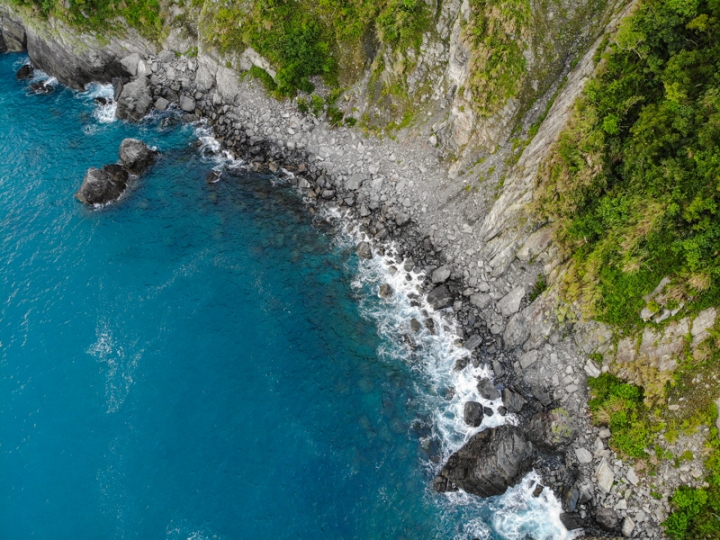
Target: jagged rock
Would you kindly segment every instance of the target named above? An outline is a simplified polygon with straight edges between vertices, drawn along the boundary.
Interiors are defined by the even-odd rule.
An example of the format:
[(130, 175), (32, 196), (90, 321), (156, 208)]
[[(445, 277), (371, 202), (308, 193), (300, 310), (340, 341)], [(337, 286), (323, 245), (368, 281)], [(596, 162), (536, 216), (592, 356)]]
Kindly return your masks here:
[(530, 336), (530, 332), (527, 326), (522, 312), (515, 314), (509, 321), (503, 334), (503, 339), (506, 349), (511, 350), (524, 344)]
[(576, 530), (583, 527), (583, 522), (580, 514), (576, 513), (564, 513), (560, 515), (560, 519), (562, 523), (568, 531)]
[(482, 342), (482, 338), (480, 336), (476, 335), (472, 335), (467, 339), (463, 345), (464, 348), (471, 351), (478, 347)]
[(120, 60), (121, 65), (124, 67), (127, 72), (131, 77), (144, 76), (148, 74), (148, 70), (146, 64), (138, 53), (134, 53)]
[(121, 163), (129, 171), (134, 174), (140, 174), (146, 170), (152, 163), (157, 153), (151, 149), (140, 140), (129, 138), (123, 140), (120, 146), (119, 154)]
[(566, 512), (574, 512), (576, 511), (580, 496), (580, 491), (575, 485), (566, 489), (563, 494), (562, 501), (563, 507)]
[(394, 292), (393, 289), (390, 285), (386, 284), (382, 284), (379, 289), (379, 296), (386, 299), (391, 298)]
[[(458, 487), (470, 493), (484, 497), (489, 497), (505, 493), (509, 487), (515, 486), (532, 467), (533, 447), (519, 427), (506, 425), (495, 428), (487, 429), (475, 435), (457, 452), (450, 457), (438, 476), (434, 482), (435, 490), (448, 491), (448, 487)], [(445, 487), (445, 490), (438, 490), (438, 487)]]
[(442, 309), (450, 306), (453, 302), (453, 298), (449, 290), (446, 285), (441, 285), (430, 292), (427, 296), (427, 300), (434, 309)]
[(347, 178), (345, 182), (345, 186), (347, 190), (353, 191), (357, 191), (362, 184), (365, 178), (363, 174), (356, 173)]
[(614, 482), (614, 474), (610, 466), (604, 458), (603, 460), (596, 470), (595, 475), (598, 487), (600, 487), (603, 492), (609, 493), (611, 489)]
[(356, 249), (356, 252), (358, 256), (364, 259), (372, 259), (372, 251), (371, 247), (368, 243), (363, 241), (359, 243)]
[(475, 402), (466, 402), (464, 406), (464, 420), (466, 424), (472, 427), (479, 427), (481, 424), (484, 416), (483, 407), (481, 403)]
[(414, 333), (418, 333), (421, 330), (422, 326), (420, 322), (416, 319), (415, 318), (411, 319), (410, 324), (411, 329)]
[(484, 378), (478, 382), (477, 387), (478, 391), (483, 398), (489, 400), (495, 400), (500, 398), (501, 394), (499, 390), (495, 387), (491, 380)]
[(118, 165), (106, 165), (102, 169), (90, 168), (86, 174), (80, 189), (76, 192), (75, 197), (82, 202), (89, 205), (104, 204), (118, 199), (127, 187), (128, 175), (127, 171), (122, 167)]
[(484, 309), (492, 300), (489, 294), (481, 293), (475, 293), (470, 296), (470, 303), (479, 308)]
[(431, 279), (434, 284), (440, 284), (445, 282), (450, 277), (451, 273), (451, 269), (446, 265), (440, 267), (433, 271)]
[(521, 286), (514, 289), (498, 301), (497, 308), (504, 317), (508, 317), (518, 312), (523, 298), (525, 294), (525, 288)]
[(579, 463), (584, 464), (588, 464), (592, 462), (592, 453), (584, 448), (576, 448), (575, 453)]
[(196, 103), (194, 99), (184, 95), (180, 96), (179, 104), (181, 109), (186, 112), (194, 112), (196, 107)]
[(522, 408), (526, 404), (526, 400), (517, 392), (511, 389), (506, 387), (504, 388), (502, 393), (503, 405), (509, 412), (513, 413), (517, 413), (521, 412)]
[(595, 515), (595, 519), (599, 526), (605, 530), (610, 532), (618, 530), (620, 519), (616, 511), (610, 508), (597, 508)]
[(571, 420), (567, 412), (562, 409), (556, 409), (550, 412), (541, 412), (534, 415), (530, 420), (526, 426), (526, 431), (528, 439), (541, 449), (549, 452), (553, 452), (561, 450), (571, 443), (575, 435), (575, 431), (571, 424)]
[(146, 77), (139, 77), (133, 81), (124, 85), (118, 100), (118, 104), (116, 112), (116, 116), (121, 119), (138, 122), (144, 118), (149, 112), (153, 102), (147, 82)]
[(28, 80), (32, 78), (36, 69), (30, 64), (23, 64), (19, 69), (16, 74), (16, 80)]

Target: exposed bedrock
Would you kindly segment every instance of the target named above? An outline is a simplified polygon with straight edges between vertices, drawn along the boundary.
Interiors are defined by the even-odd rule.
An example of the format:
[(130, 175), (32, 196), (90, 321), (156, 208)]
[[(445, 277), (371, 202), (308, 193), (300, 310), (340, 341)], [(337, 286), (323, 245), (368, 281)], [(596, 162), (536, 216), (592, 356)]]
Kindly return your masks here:
[(434, 481), (434, 488), (440, 492), (453, 491), (459, 488), (467, 492), (484, 497), (489, 497), (503, 494), (511, 487), (517, 484), (532, 468), (533, 445), (527, 438), (520, 427), (505, 425), (495, 428), (487, 429), (473, 436), (459, 451), (452, 455)]
[(119, 155), (121, 163), (128, 171), (134, 174), (142, 174), (153, 162), (157, 153), (140, 140), (128, 138), (123, 140), (120, 146)]

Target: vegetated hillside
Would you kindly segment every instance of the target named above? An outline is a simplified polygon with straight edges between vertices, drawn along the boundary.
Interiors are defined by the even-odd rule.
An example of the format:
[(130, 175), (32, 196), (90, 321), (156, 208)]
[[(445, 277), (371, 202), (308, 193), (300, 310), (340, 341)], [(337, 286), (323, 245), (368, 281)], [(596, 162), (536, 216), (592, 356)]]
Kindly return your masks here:
[[(575, 113), (540, 173), (535, 212), (557, 224), (557, 240), (570, 259), (560, 286), (565, 299), (580, 306), (586, 316), (609, 324), (619, 337), (627, 334), (637, 341), (676, 322), (720, 304), (720, 0), (643, 0), (597, 57), (598, 71), (575, 106)], [(625, 454), (651, 463), (663, 458), (662, 449), (650, 450), (659, 432), (670, 439), (703, 423), (711, 425), (717, 416), (713, 400), (719, 397), (720, 335), (717, 323), (707, 339), (691, 348), (692, 337), (687, 329), (676, 372), (650, 369), (640, 354), (629, 367), (646, 386), (643, 399), (643, 391), (612, 379), (594, 383), (595, 399), (591, 404), (596, 421), (612, 427), (614, 447)], [(708, 489), (679, 489), (672, 501), (676, 512), (665, 523), (671, 538), (720, 538), (720, 483), (717, 432), (713, 428), (707, 450)], [(683, 404), (668, 411), (667, 401)]]

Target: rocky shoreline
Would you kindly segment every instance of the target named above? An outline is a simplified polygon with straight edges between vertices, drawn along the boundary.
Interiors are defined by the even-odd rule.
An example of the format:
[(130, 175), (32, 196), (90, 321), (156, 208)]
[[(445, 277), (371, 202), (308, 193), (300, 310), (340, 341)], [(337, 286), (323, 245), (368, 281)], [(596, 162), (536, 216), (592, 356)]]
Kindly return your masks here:
[[(451, 180), (431, 137), (408, 135), (392, 140), (364, 136), (357, 128), (333, 127), (327, 119), (301, 113), (293, 102), (280, 102), (268, 97), (256, 81), (244, 78), (209, 55), (188, 59), (166, 50), (157, 55), (137, 53), (113, 60), (112, 68), (97, 78), (114, 84), (119, 117), (138, 122), (154, 108), (161, 111), (173, 107), (183, 111), (186, 122), (206, 118), (220, 143), (253, 170), (276, 173), (284, 169), (292, 173), (287, 180), (300, 189), (310, 212), (315, 213), (323, 206), (343, 208), (371, 241), (358, 247), (359, 256), (371, 257), (391, 240), (396, 247), (398, 262), (406, 260), (405, 270), (425, 271), (424, 289), (431, 304), (459, 322), (458, 345), (467, 351), (466, 362), (457, 364), (456, 370), (484, 364), (495, 374), (491, 385), (479, 381), (489, 396), (497, 393), (507, 411), (519, 416), (525, 434), (534, 431), (573, 433), (563, 441), (543, 443), (543, 436), (527, 437), (533, 440), (533, 466), (562, 502), (566, 513), (563, 521), (570, 528), (584, 528), (588, 535), (663, 538), (659, 524), (669, 510), (667, 502), (672, 483), (657, 489), (664, 491), (660, 500), (652, 496), (650, 480), (641, 477), (607, 448), (608, 431), (594, 428), (588, 419), (586, 377), (599, 375), (601, 368), (584, 355), (581, 339), (573, 340), (570, 329), (556, 313), (556, 299), (547, 294), (531, 297), (542, 268), (536, 261), (548, 248), (551, 237), (542, 229), (517, 247), (511, 258), (502, 252), (490, 258), (475, 223), (459, 223), (442, 192)], [(65, 56), (53, 57), (49, 45), (32, 51), (31, 58), (49, 74), (56, 75), (53, 66)], [(461, 481), (457, 474), (448, 471), (435, 481), (440, 492)], [(542, 422), (563, 410), (561, 429)], [(519, 460), (525, 469), (527, 445), (516, 444), (523, 457)], [(67, 70), (58, 70), (64, 83), (74, 87)], [(412, 326), (408, 320), (408, 332), (425, 331)], [(15, 43), (23, 43), (14, 27)], [(74, 83), (84, 85), (86, 73)]]

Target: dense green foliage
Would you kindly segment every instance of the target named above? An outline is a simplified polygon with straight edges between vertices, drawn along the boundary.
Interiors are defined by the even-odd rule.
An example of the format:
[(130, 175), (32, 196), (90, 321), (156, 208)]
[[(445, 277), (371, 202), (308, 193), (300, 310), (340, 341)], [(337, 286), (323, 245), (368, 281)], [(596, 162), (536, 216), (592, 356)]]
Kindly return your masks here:
[(54, 14), (80, 29), (93, 30), (112, 31), (115, 27), (115, 21), (118, 16), (123, 17), (131, 27), (135, 28), (144, 36), (152, 40), (157, 40), (161, 37), (163, 26), (159, 0), (71, 0), (66, 3), (59, 0), (11, 0), (17, 5), (29, 7), (36, 11), (39, 16), (46, 17)]
[(675, 540), (715, 540), (720, 537), (720, 483), (720, 445), (715, 434), (715, 439), (713, 443), (713, 452), (706, 461), (706, 467), (709, 473), (707, 480), (709, 487), (705, 489), (695, 489), (683, 486), (677, 489), (672, 498), (671, 503), (674, 511), (663, 524), (669, 537)]
[(207, 32), (214, 44), (224, 51), (239, 51), (250, 45), (278, 68), (276, 80), (278, 96), (294, 95), (297, 89), (312, 93), (313, 87), (308, 77), (321, 75), (330, 86), (336, 84), (340, 55), (347, 54), (346, 63), (360, 62), (361, 42), (366, 39), (383, 43), (393, 48), (419, 46), (423, 32), (431, 21), (432, 15), (427, 4), (422, 0), (322, 0), (318, 2), (306, 0), (256, 0), (250, 3), (242, 0), (236, 0), (216, 9), (214, 4), (206, 4)]
[(640, 312), (646, 304), (642, 297), (652, 291), (664, 275), (673, 279), (662, 296), (663, 307), (697, 310), (720, 301), (720, 107), (720, 0), (644, 0), (633, 15), (625, 20), (603, 57), (598, 76), (589, 83), (570, 123), (540, 175), (541, 191), (538, 212), (559, 222), (558, 239), (572, 256), (571, 270), (563, 287), (569, 300), (580, 300), (589, 316), (628, 329), (641, 325)]
[(648, 412), (643, 402), (643, 391), (640, 387), (625, 383), (617, 377), (608, 373), (604, 373), (596, 378), (589, 378), (588, 382), (592, 396), (589, 406), (595, 423), (608, 426), (612, 433), (610, 440), (610, 446), (626, 455), (636, 458), (642, 458), (647, 457), (646, 450), (651, 444), (655, 435), (648, 419)]

